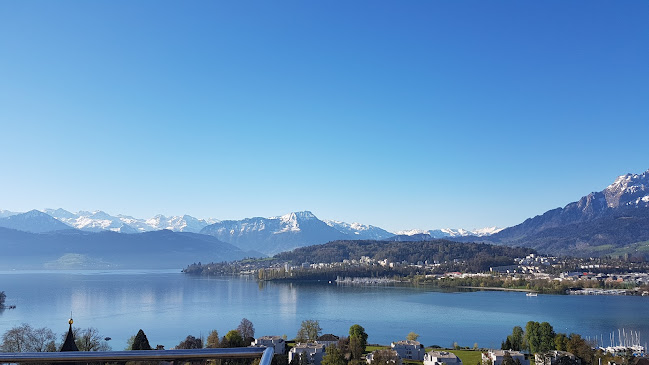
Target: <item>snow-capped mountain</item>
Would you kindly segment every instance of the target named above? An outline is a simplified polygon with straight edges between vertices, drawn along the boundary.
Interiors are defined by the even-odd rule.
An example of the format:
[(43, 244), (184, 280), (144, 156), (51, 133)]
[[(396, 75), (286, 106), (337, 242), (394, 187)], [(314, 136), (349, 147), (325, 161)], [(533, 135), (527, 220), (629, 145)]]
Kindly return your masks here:
[(13, 215), (20, 214), (18, 213), (6, 210), (4, 210), (0, 209), (0, 218), (5, 218)]
[(32, 210), (25, 213), (15, 214), (4, 218), (0, 218), (0, 227), (8, 228), (33, 233), (40, 233), (58, 231), (69, 230), (73, 228), (57, 220), (45, 213), (36, 210)]
[(268, 254), (272, 254), (314, 244), (319, 244), (340, 239), (359, 239), (340, 231), (317, 218), (314, 214), (308, 211), (288, 213), (281, 216), (266, 218), (258, 217), (245, 219), (236, 221), (232, 220), (221, 221), (203, 228), (200, 233), (214, 236), (221, 240), (238, 246), (245, 250), (254, 250)]
[(357, 223), (349, 223), (332, 220), (322, 220), (329, 226), (343, 233), (347, 234), (356, 239), (381, 240), (395, 235), (379, 227)]
[(488, 241), (513, 245), (522, 245), (535, 248), (542, 252), (578, 255), (607, 255), (615, 248), (634, 243), (649, 240), (649, 188), (649, 170), (641, 174), (628, 174), (620, 176), (602, 191), (591, 193), (574, 202), (568, 204), (563, 208), (552, 209), (543, 214), (526, 220), (520, 224), (503, 230), (489, 237)]
[(409, 236), (418, 235), (428, 235), (432, 238), (439, 238), (458, 237), (473, 236), (482, 237), (489, 236), (498, 232), (504, 228), (492, 227), (487, 227), (483, 228), (470, 230), (462, 229), (463, 228), (455, 229), (449, 228), (429, 230), (421, 230), (417, 229), (400, 231), (397, 232), (397, 235)]
[(218, 220), (212, 219), (203, 220), (188, 215), (167, 217), (163, 215), (157, 215), (145, 221), (148, 226), (158, 230), (165, 229), (181, 232), (186, 232), (199, 233), (205, 226), (218, 222)]
[(72, 227), (85, 231), (97, 232), (102, 231), (113, 231), (123, 233), (139, 233), (166, 229), (178, 232), (187, 232), (198, 233), (202, 228), (217, 221), (212, 219), (204, 220), (195, 218), (188, 215), (167, 217), (159, 215), (149, 219), (142, 219), (120, 214), (115, 217), (103, 211), (80, 211), (75, 214), (60, 208), (58, 209), (45, 209), (44, 212)]

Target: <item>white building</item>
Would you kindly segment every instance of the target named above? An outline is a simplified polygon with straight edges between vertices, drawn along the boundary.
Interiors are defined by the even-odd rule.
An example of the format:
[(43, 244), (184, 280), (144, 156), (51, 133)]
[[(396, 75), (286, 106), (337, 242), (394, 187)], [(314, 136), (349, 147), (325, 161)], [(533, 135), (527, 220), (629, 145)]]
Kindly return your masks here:
[(421, 361), (424, 359), (425, 351), (424, 347), (421, 343), (417, 341), (407, 340), (403, 340), (391, 343), (391, 348), (396, 351), (401, 359), (408, 359)]
[(278, 336), (263, 336), (258, 338), (253, 342), (251, 344), (252, 347), (274, 347), (274, 353), (282, 355), (286, 353), (285, 341), (282, 337)]
[(431, 351), (426, 353), (424, 357), (424, 365), (442, 365), (444, 364), (449, 365), (462, 365), (462, 361), (454, 354), (446, 351)]
[(501, 365), (504, 357), (507, 352), (514, 360), (518, 359), (522, 365), (530, 365), (528, 360), (526, 359), (524, 354), (518, 351), (494, 350), (490, 350), (486, 353), (482, 353), (482, 363), (485, 364), (491, 362), (492, 365)]
[(298, 355), (307, 357), (307, 363), (314, 365), (320, 365), (325, 352), (325, 347), (323, 344), (313, 343), (297, 343), (289, 352), (288, 359), (289, 363)]

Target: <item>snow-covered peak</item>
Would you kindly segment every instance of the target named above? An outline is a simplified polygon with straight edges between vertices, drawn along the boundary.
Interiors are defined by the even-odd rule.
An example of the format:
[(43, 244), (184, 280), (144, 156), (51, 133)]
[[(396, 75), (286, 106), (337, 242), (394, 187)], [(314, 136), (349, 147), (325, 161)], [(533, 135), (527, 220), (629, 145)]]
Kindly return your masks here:
[(8, 217), (14, 215), (21, 214), (19, 213), (6, 210), (1, 210), (0, 208), (0, 218), (3, 218)]
[(610, 208), (616, 208), (622, 206), (639, 206), (637, 205), (647, 206), (647, 202), (642, 199), (649, 194), (649, 170), (648, 170), (641, 174), (628, 174), (620, 176), (602, 192), (606, 200), (606, 205)]
[(402, 235), (406, 235), (411, 236), (421, 234), (427, 234), (434, 238), (457, 237), (471, 236), (475, 236), (482, 237), (491, 235), (496, 233), (502, 230), (504, 228), (492, 227), (487, 227), (483, 228), (469, 230), (461, 228), (457, 229), (450, 228), (446, 228), (430, 230), (413, 229), (409, 230), (398, 231), (397, 234)]
[(404, 235), (411, 236), (419, 234), (429, 234), (430, 231), (427, 231), (419, 229), (412, 229), (408, 230), (404, 230), (398, 231), (395, 233), (398, 235)]

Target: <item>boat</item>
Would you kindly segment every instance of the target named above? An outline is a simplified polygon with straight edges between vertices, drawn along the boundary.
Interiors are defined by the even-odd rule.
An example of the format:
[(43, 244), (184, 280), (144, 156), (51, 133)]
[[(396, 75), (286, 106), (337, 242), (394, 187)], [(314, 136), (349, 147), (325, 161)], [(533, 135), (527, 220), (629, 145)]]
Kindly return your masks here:
[(534, 297), (538, 296), (538, 293), (534, 292), (530, 292), (526, 293), (526, 296), (530, 297)]

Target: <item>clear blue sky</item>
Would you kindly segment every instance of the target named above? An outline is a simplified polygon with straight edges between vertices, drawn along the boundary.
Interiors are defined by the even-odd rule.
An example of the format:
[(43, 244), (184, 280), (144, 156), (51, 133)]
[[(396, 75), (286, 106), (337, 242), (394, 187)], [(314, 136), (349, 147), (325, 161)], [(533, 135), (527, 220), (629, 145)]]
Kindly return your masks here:
[(61, 207), (72, 211), (97, 209), (141, 217), (184, 214), (222, 219), (278, 215), (295, 210), (310, 210), (322, 218), (374, 224), (390, 230), (417, 228), (508, 226), (606, 187), (619, 174), (649, 170), (649, 1), (632, 1), (244, 1), (17, 1), (0, 1), (0, 208), (17, 211)]

